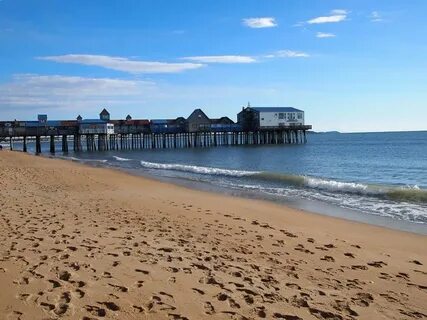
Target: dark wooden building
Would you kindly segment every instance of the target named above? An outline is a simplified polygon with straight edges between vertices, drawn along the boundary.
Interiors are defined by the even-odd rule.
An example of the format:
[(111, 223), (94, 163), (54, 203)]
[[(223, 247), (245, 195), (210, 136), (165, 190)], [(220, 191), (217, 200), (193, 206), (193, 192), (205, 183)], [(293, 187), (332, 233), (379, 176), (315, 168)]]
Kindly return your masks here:
[(105, 108), (101, 111), (100, 116), (100, 120), (106, 121), (110, 121), (110, 114)]
[(241, 112), (238, 113), (237, 117), (237, 121), (240, 125), (243, 131), (254, 131), (258, 129), (259, 129), (259, 113), (254, 111), (249, 105), (247, 108), (243, 107)]
[(187, 124), (188, 132), (192, 133), (193, 132), (198, 132), (209, 131), (211, 126), (211, 121), (204, 112), (200, 109), (195, 109), (187, 119)]

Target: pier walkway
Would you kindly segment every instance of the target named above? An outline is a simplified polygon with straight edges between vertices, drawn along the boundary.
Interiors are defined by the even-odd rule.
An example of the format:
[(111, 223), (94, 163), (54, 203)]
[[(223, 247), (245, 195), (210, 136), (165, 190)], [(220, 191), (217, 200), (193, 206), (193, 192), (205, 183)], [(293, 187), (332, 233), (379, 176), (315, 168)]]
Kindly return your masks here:
[(22, 146), (22, 151), (26, 152), (29, 143), (35, 143), (35, 153), (42, 153), (41, 142), (45, 139), (49, 140), (51, 153), (55, 153), (59, 141), (61, 152), (68, 152), (71, 147), (73, 151), (91, 151), (124, 150), (170, 148), (188, 148), (239, 145), (293, 144), (303, 144), (307, 142), (306, 131), (311, 129), (312, 125), (303, 125), (286, 127), (268, 128), (251, 131), (215, 130), (209, 130), (193, 132), (155, 133), (148, 129), (140, 130), (132, 130), (132, 127), (121, 126), (115, 130), (114, 134), (80, 134), (78, 125), (60, 126), (47, 126), (27, 127), (12, 123), (6, 126), (4, 122), (0, 124), (0, 140), (9, 142), (11, 150), (15, 150), (14, 143), (19, 141)]

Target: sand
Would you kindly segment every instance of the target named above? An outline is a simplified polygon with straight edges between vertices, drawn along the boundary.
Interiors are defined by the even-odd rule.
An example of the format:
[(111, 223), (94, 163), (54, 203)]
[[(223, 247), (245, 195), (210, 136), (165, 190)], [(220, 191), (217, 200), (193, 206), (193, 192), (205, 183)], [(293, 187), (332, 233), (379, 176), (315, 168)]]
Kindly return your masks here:
[(4, 150), (0, 154), (0, 319), (288, 319), (419, 319), (427, 317), (427, 237), (309, 213), (262, 201), (237, 198), (189, 189), (103, 168), (95, 168), (67, 161), (39, 157)]

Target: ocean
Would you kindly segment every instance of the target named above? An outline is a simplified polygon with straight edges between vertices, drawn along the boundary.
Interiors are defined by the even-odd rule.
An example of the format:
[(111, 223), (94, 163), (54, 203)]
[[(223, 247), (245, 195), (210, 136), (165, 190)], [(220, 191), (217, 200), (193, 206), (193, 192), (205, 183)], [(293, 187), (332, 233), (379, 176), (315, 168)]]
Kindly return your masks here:
[[(113, 167), (137, 174), (148, 176), (196, 188), (226, 193), (251, 198), (267, 199), (314, 212), (379, 225), (427, 234), (427, 132), (390, 132), (386, 133), (333, 133), (309, 134), (307, 145), (278, 145), (232, 146), (192, 149), (171, 149), (69, 153), (65, 155), (58, 153), (54, 156), (98, 166)], [(48, 143), (43, 154), (48, 155)]]

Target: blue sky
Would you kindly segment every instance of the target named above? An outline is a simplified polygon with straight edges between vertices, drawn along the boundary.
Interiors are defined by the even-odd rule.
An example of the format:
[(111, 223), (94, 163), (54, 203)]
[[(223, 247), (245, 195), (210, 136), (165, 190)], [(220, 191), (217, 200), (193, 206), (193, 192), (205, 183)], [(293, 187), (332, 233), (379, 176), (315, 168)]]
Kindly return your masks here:
[(47, 113), (50, 119), (75, 118), (79, 113), (85, 118), (94, 118), (104, 106), (108, 108), (113, 118), (123, 118), (129, 113), (135, 118), (170, 118), (189, 115), (194, 108), (200, 107), (211, 117), (226, 115), (234, 119), (239, 110), (250, 101), (252, 107), (290, 106), (305, 109), (306, 119), (316, 130), (365, 131), (427, 130), (427, 23), (425, 17), (427, 1), (423, 0), (353, 0), (339, 1), (329, 0), (189, 1), (154, 0), (150, 1), (40, 1), (0, 0), (0, 119), (35, 119), (37, 113)]

